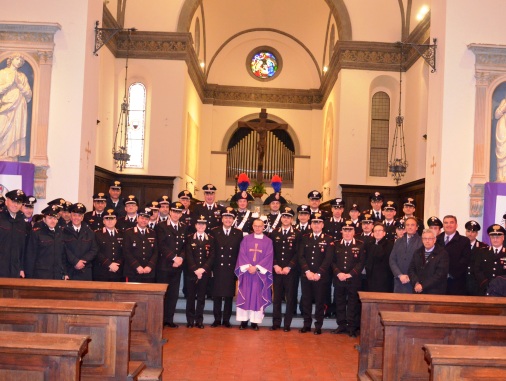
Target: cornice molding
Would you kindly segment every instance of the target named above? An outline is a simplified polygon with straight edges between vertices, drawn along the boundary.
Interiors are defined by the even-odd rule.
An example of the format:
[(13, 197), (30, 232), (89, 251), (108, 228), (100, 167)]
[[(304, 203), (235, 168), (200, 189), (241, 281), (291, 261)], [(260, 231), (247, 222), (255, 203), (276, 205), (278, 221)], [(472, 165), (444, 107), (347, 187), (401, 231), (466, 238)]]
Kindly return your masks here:
[[(265, 88), (234, 86), (224, 86), (207, 83), (204, 73), (200, 66), (194, 49), (191, 33), (185, 32), (159, 32), (137, 31), (130, 36), (129, 58), (146, 59), (183, 60), (187, 63), (189, 75), (203, 103), (208, 104), (234, 106), (243, 106), (294, 109), (322, 109), (342, 69), (385, 71), (399, 71), (400, 52), (396, 43), (367, 42), (359, 41), (338, 41), (327, 72), (322, 78), (320, 89), (295, 89)], [(128, 38), (128, 32), (121, 32), (108, 42), (107, 46), (116, 58), (126, 58)], [(430, 38), (430, 17), (426, 17), (411, 33), (406, 42), (425, 44)], [(103, 27), (119, 27), (110, 12), (104, 7)], [(403, 69), (408, 70), (420, 57), (411, 48)]]

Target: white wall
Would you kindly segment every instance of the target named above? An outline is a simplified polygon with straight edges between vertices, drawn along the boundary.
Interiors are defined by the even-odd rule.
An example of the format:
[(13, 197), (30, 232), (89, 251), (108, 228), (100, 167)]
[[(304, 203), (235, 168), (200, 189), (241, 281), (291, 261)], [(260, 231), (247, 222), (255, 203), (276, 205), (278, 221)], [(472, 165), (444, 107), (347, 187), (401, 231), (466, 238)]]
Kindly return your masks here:
[[(95, 123), (98, 113), (97, 91), (99, 58), (93, 56), (94, 40), (94, 22), (102, 18), (102, 0), (85, 0), (74, 2), (66, 2), (59, 0), (47, 0), (43, 2), (31, 0), (18, 0), (2, 4), (2, 19), (6, 21), (44, 22), (59, 23), (62, 29), (55, 34), (55, 43), (51, 84), (48, 139), (48, 155), (49, 165), (46, 195), (49, 200), (60, 197), (74, 201), (81, 201), (90, 206), (95, 158), (93, 144), (95, 140)], [(84, 150), (89, 142), (93, 152), (88, 157)], [(38, 202), (35, 211), (41, 210), (46, 202)]]
[[(506, 44), (506, 24), (503, 16), (506, 12), (506, 2), (499, 0), (487, 0), (478, 2), (471, 0), (438, 0), (432, 2), (431, 37), (438, 37), (437, 61), (437, 73), (429, 75), (428, 135), (427, 174), (429, 172), (433, 154), (437, 163), (435, 176), (427, 176), (426, 215), (434, 214), (441, 216), (454, 213), (459, 219), (461, 233), (466, 221), (470, 219), (469, 212), (469, 183), (472, 173), (474, 129), (475, 91), (474, 67), (475, 59), (473, 54), (466, 46), (471, 43)], [(436, 136), (439, 129), (440, 137)]]

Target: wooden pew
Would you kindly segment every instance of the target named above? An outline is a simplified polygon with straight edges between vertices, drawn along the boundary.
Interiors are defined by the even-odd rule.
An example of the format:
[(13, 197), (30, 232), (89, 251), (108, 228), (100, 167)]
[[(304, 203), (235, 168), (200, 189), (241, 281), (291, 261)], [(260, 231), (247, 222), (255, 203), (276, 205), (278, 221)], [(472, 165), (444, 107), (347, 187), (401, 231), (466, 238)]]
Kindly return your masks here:
[(71, 281), (1, 278), (0, 278), (0, 298), (64, 299), (75, 300), (102, 301), (131, 302), (137, 303), (136, 311), (131, 324), (131, 336), (130, 359), (144, 362), (146, 366), (155, 368), (152, 373), (157, 372), (161, 373), (163, 368), (162, 347), (165, 342), (162, 337), (163, 325), (163, 301), (168, 284), (152, 284), (130, 283)]
[(383, 355), (383, 328), (380, 321), (379, 311), (399, 311), (466, 314), (477, 315), (506, 315), (506, 298), (488, 297), (479, 297), (413, 294), (374, 293), (370, 292), (359, 292), (362, 305), (359, 363), (358, 378), (362, 380), (369, 380), (370, 378), (365, 376), (366, 370), (373, 373), (382, 369)]
[(424, 354), (423, 347), (428, 344), (475, 345), (495, 345), (499, 346), (506, 345), (506, 316), (496, 316), (403, 312), (381, 311), (381, 321), (384, 327), (384, 357), (382, 375), (382, 380), (394, 380), (429, 381), (430, 377), (427, 366), (424, 360)]
[(424, 346), (425, 358), (430, 367), (430, 381), (452, 381), (491, 380), (506, 380), (506, 348), (495, 346), (447, 345), (427, 344)]
[(0, 331), (9, 331), (43, 333), (72, 334), (88, 335), (91, 339), (87, 354), (83, 360), (81, 375), (81, 380), (99, 380), (108, 381), (119, 380), (123, 381), (127, 379), (129, 367), (130, 323), (135, 307), (135, 303), (129, 302), (123, 303), (111, 302), (54, 300), (44, 299), (40, 300), (3, 298), (0, 302)]
[(0, 343), (0, 381), (19, 380), (76, 381), (80, 381), (80, 371), (81, 359), (88, 347), (89, 337), (81, 335), (71, 335), (49, 334), (18, 332), (2, 332)]

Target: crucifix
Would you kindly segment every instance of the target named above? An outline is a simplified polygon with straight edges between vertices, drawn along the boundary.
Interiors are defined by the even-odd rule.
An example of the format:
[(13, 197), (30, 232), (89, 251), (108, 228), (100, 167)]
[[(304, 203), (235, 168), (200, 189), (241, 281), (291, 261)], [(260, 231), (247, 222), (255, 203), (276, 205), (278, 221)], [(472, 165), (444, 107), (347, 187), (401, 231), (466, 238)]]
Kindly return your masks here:
[(437, 165), (435, 161), (435, 157), (433, 155), (433, 161), (431, 165), (430, 166), (432, 169), (432, 174), (434, 174), (434, 170), (436, 166)]
[(253, 249), (249, 249), (249, 251), (253, 251), (254, 253), (253, 262), (256, 262), (256, 256), (257, 252), (262, 252), (262, 250), (258, 249), (258, 243), (255, 243), (255, 248)]
[(238, 121), (238, 128), (249, 128), (257, 132), (258, 136), (257, 143), (258, 156), (257, 171), (257, 182), (261, 183), (263, 180), (263, 162), (265, 154), (266, 143), (267, 137), (267, 132), (274, 130), (287, 130), (288, 126), (287, 124), (283, 124), (272, 122), (268, 122), (267, 119), (268, 113), (267, 115), (266, 109), (262, 108), (259, 117), (259, 121), (254, 122), (250, 121), (251, 122)]
[(88, 144), (86, 148), (85, 147), (85, 151), (87, 154), (87, 161), (89, 160), (89, 156), (91, 153), (92, 152), (90, 148), (90, 144), (88, 140)]

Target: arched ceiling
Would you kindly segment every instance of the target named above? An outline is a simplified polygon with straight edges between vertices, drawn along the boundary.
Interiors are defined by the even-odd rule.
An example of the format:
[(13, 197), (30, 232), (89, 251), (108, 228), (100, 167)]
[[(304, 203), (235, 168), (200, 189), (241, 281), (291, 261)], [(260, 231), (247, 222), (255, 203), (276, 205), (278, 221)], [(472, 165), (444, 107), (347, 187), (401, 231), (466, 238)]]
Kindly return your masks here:
[[(131, 58), (184, 59), (188, 63), (190, 75), (203, 101), (207, 103), (217, 99), (221, 84), (243, 88), (236, 91), (250, 93), (248, 89), (256, 87), (289, 88), (281, 80), (259, 85), (240, 72), (225, 75), (230, 82), (223, 81), (224, 74), (216, 71), (218, 67), (223, 71), (231, 61), (237, 67), (244, 65), (247, 52), (259, 45), (271, 45), (292, 63), (301, 62), (311, 83), (302, 84), (292, 80), (295, 88), (301, 90), (300, 97), (309, 101), (304, 107), (315, 107), (314, 104), (321, 105), (341, 69), (347, 68), (367, 70), (397, 70), (399, 57), (395, 42), (402, 40), (421, 42), (427, 41), (430, 19), (418, 23), (413, 16), (427, 0), (258, 0), (254, 2), (231, 0), (153, 0), (146, 2), (131, 0), (108, 0), (104, 3), (110, 14), (104, 16), (104, 25), (128, 28), (135, 27), (138, 31), (132, 37), (130, 54)], [(126, 44), (126, 35), (123, 31), (110, 48), (117, 57), (124, 57)], [(330, 28), (335, 29), (335, 48), (329, 48)], [(196, 34), (195, 22), (198, 17), (201, 34)], [(282, 78), (289, 78), (290, 71), (287, 65)], [(328, 66), (330, 71), (324, 76), (324, 69)], [(237, 98), (244, 97), (240, 94), (233, 95)], [(199, 49), (194, 45), (198, 39)]]

